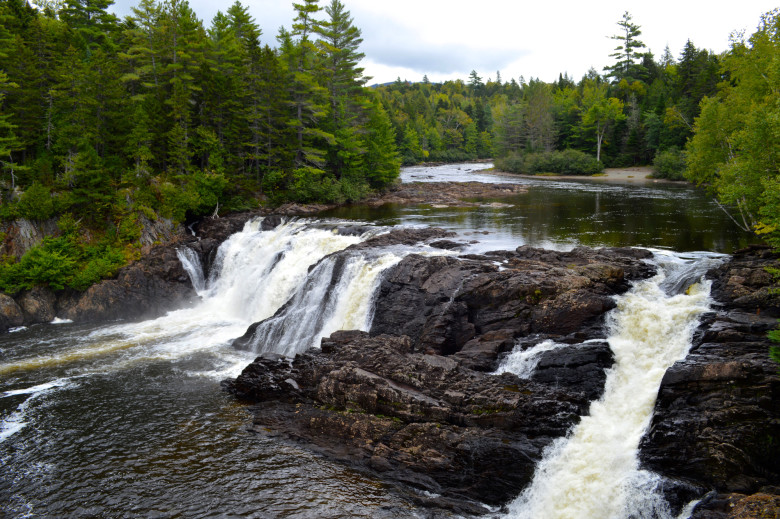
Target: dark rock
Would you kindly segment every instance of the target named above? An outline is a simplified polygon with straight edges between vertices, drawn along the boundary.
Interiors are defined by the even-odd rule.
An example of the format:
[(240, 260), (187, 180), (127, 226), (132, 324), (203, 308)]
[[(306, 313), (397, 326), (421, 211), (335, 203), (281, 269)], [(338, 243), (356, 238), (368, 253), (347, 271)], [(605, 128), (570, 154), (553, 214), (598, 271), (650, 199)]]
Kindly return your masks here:
[(48, 322), (52, 321), (56, 316), (55, 307), (57, 298), (49, 288), (39, 287), (33, 287), (31, 290), (22, 292), (16, 299), (18, 304), (21, 308), (24, 318), (24, 323), (28, 325), (32, 324)]
[(24, 323), (24, 316), (21, 309), (14, 299), (7, 295), (0, 293), (0, 332), (4, 332), (11, 328), (22, 326)]
[(605, 342), (600, 342), (580, 344), (556, 349), (542, 353), (535, 370), (530, 380), (554, 386), (565, 387), (569, 390), (582, 392), (588, 400), (595, 400), (601, 397), (606, 379), (606, 370), (614, 364), (614, 356), (609, 344)]
[(646, 278), (654, 273), (654, 268), (643, 261), (650, 252), (634, 249), (576, 249), (568, 253), (521, 247), (515, 252), (495, 252), (463, 258), (409, 255), (386, 274), (379, 288), (372, 334), (395, 333), (412, 337), (414, 349), (448, 355), (464, 351), (459, 357), (476, 369), (490, 370), (495, 368), (496, 354), (506, 350), (510, 338), (505, 335), (497, 341), (484, 334), (510, 329), (514, 338), (535, 333), (545, 333), (556, 337), (578, 332), (582, 334), (581, 340), (600, 337), (603, 315), (615, 305), (612, 296), (628, 289), (631, 280)]
[(766, 270), (767, 266), (777, 266), (780, 255), (768, 249), (748, 249), (740, 253), (736, 254), (727, 262), (708, 273), (708, 278), (713, 280), (712, 293), (715, 300), (727, 303), (729, 308), (738, 308), (753, 313), (761, 313), (775, 317), (780, 317), (780, 291), (774, 290), (772, 275)]
[(370, 231), (375, 229), (375, 227), (367, 225), (349, 225), (347, 226), (341, 226), (336, 228), (336, 232), (340, 235), (349, 236), (360, 236)]
[(752, 495), (746, 495), (737, 493), (725, 494), (719, 494), (713, 493), (705, 498), (695, 509), (690, 519), (780, 519), (780, 488), (772, 487), (758, 492)]
[(438, 240), (430, 243), (430, 246), (436, 248), (446, 250), (456, 250), (465, 248), (466, 244), (452, 241), (450, 240)]
[(78, 321), (102, 321), (120, 319), (139, 319), (156, 317), (170, 310), (194, 304), (197, 300), (197, 295), (192, 287), (191, 283), (178, 258), (175, 249), (170, 246), (162, 246), (154, 249), (140, 260), (120, 269), (116, 279), (100, 281), (80, 295), (67, 294), (60, 298), (58, 311), (62, 317)]
[(455, 236), (454, 232), (448, 231), (438, 228), (394, 228), (388, 232), (380, 234), (362, 242), (349, 247), (350, 250), (359, 250), (392, 246), (395, 245), (406, 245), (411, 246), (444, 238)]
[(495, 504), (505, 502), (529, 481), (544, 448), (556, 437), (564, 435), (586, 410), (590, 401), (580, 392), (520, 379), (510, 374), (495, 376), (463, 369), (453, 358), (413, 352), (409, 337), (382, 335), (373, 337), (365, 332), (336, 332), (322, 342), (322, 348), (299, 355), (292, 359), (260, 357), (235, 380), (224, 385), (237, 396), (260, 403), (256, 409), (256, 424), (302, 440), (327, 454), (363, 468), (379, 471), (384, 476), (431, 492)]
[[(644, 262), (650, 253), (634, 250), (575, 250), (568, 254), (521, 247), (518, 251), (498, 251), (466, 257), (409, 255), (388, 271), (379, 288), (371, 333), (353, 331), (337, 332), (322, 341), (321, 348), (298, 355), (291, 361), (280, 357), (260, 357), (226, 388), (241, 398), (255, 402), (257, 431), (273, 431), (354, 466), (461, 503), (464, 508), (471, 499), (493, 504), (505, 503), (530, 481), (536, 463), (552, 440), (565, 435), (603, 390), (604, 370), (614, 362), (606, 342), (582, 342), (603, 336), (603, 316), (614, 305), (613, 296), (627, 290), (631, 280), (649, 277), (655, 270)], [(537, 342), (551, 337), (572, 345), (540, 358), (540, 368), (529, 381), (511, 374), (493, 375), (500, 355), (530, 337)], [(400, 229), (375, 237), (349, 249), (429, 242), (445, 238), (449, 234), (439, 229)], [(255, 331), (251, 328), (234, 345), (250, 342)]]

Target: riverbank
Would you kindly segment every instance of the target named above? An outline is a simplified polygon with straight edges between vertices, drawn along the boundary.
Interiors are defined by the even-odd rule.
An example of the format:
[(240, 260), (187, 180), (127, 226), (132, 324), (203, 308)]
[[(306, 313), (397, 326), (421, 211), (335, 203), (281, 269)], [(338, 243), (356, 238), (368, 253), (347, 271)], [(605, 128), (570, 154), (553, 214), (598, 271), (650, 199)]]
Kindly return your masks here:
[(479, 173), (486, 174), (490, 174), (506, 178), (518, 177), (523, 178), (542, 179), (591, 180), (632, 184), (638, 184), (668, 182), (680, 182), (663, 179), (656, 179), (652, 178), (653, 170), (652, 166), (633, 166), (622, 168), (605, 168), (602, 173), (591, 175), (529, 175), (517, 174), (492, 170), (483, 170)]

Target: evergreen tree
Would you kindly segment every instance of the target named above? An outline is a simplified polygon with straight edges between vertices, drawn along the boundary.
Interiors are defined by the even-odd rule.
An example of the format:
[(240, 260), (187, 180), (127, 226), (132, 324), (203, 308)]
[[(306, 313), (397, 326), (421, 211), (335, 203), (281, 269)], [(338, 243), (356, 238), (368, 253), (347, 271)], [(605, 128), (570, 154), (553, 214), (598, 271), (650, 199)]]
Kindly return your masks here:
[(630, 81), (637, 79), (644, 79), (647, 72), (641, 64), (637, 62), (640, 54), (639, 50), (646, 47), (641, 41), (637, 39), (641, 34), (640, 26), (633, 24), (631, 15), (627, 11), (623, 14), (623, 18), (617, 23), (621, 30), (621, 33), (610, 37), (620, 43), (613, 54), (609, 55), (616, 60), (615, 64), (604, 68), (615, 83), (619, 83), (623, 79)]

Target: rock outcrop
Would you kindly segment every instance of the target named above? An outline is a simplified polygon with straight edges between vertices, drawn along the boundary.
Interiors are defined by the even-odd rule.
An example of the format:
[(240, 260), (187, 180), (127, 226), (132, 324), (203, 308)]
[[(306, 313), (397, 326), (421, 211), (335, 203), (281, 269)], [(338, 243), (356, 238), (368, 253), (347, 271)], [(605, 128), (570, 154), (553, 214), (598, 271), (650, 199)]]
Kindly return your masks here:
[(24, 318), (22, 310), (13, 298), (7, 295), (0, 293), (0, 333), (5, 332), (11, 328), (22, 326), (24, 323)]
[(641, 459), (644, 466), (666, 477), (667, 499), (677, 508), (709, 491), (715, 491), (697, 509), (693, 517), (706, 518), (747, 517), (777, 517), (779, 509), (774, 507), (774, 515), (752, 515), (736, 514), (737, 503), (743, 501), (747, 495), (761, 491), (770, 496), (769, 500), (756, 498), (752, 501), (778, 503), (780, 491), (780, 386), (777, 364), (770, 359), (767, 332), (777, 327), (780, 314), (780, 298), (772, 290), (772, 278), (764, 268), (777, 262), (777, 256), (766, 250), (759, 249), (737, 254), (728, 262), (707, 274), (713, 281), (713, 296), (719, 304), (714, 312), (703, 319), (689, 356), (669, 369), (663, 378), (650, 431), (641, 445)]
[(453, 354), (472, 369), (494, 370), (497, 354), (512, 349), (515, 339), (531, 335), (552, 337), (565, 342), (578, 342), (602, 336), (601, 319), (615, 304), (612, 296), (627, 291), (629, 280), (647, 277), (655, 270), (642, 260), (652, 256), (648, 251), (637, 249), (594, 249), (578, 248), (568, 252), (548, 251), (522, 246), (513, 252), (497, 252), (482, 256), (468, 256), (464, 258), (408, 256), (385, 276), (379, 289), (372, 333), (392, 333), (411, 336), (415, 348), (429, 353), (447, 355)]
[[(385, 274), (378, 293), (375, 319), (370, 332), (337, 332), (322, 341), (321, 349), (308, 351), (292, 359), (263, 355), (224, 387), (241, 398), (255, 403), (255, 430), (260, 434), (281, 434), (335, 458), (436, 496), (419, 499), (425, 504), (471, 513), (485, 513), (478, 503), (504, 504), (528, 483), (545, 447), (568, 431), (603, 390), (604, 370), (614, 362), (607, 343), (585, 340), (603, 338), (603, 316), (614, 305), (613, 296), (627, 290), (631, 280), (650, 277), (655, 269), (645, 262), (650, 252), (632, 249), (579, 249), (563, 253), (523, 247), (516, 250), (466, 257), (409, 255)], [(518, 344), (528, 348), (550, 337), (570, 345), (543, 354), (536, 371), (526, 380), (512, 374), (492, 375), (502, 356)], [(378, 237), (392, 243), (393, 237)]]
[(58, 302), (57, 316), (79, 322), (106, 321), (120, 319), (140, 319), (156, 317), (170, 310), (193, 304), (197, 301), (197, 295), (192, 287), (190, 280), (177, 256), (175, 248), (168, 246), (154, 248), (140, 260), (121, 269), (115, 279), (105, 280), (93, 285), (83, 293), (64, 293)]

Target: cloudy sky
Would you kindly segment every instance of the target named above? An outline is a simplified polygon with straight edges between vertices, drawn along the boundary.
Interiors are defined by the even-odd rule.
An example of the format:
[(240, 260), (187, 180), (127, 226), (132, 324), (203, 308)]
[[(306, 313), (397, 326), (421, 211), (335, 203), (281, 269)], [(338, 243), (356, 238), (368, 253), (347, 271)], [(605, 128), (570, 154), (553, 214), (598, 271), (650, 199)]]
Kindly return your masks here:
[[(566, 72), (577, 81), (592, 67), (599, 71), (613, 62), (609, 57), (617, 43), (608, 37), (619, 32), (618, 23), (626, 9), (642, 30), (640, 40), (659, 58), (667, 44), (676, 58), (688, 38), (698, 47), (720, 52), (728, 49), (729, 35), (734, 31), (744, 30), (748, 35), (754, 32), (762, 14), (776, 7), (776, 0), (742, 0), (727, 3), (728, 8), (718, 8), (715, 2), (695, 0), (592, 1), (452, 0), (341, 0), (362, 32), (365, 74), (374, 77), (370, 84), (389, 82), (398, 78), (419, 81), (426, 74), (431, 81), (460, 78), (466, 80), (471, 70), (476, 70), (484, 80), (495, 77), (498, 70), (503, 80), (535, 77), (549, 82)], [(262, 42), (275, 46), (279, 26), (290, 28), (294, 14), (291, 0), (242, 0), (263, 30)], [(190, 0), (190, 4), (207, 27), (217, 10), (225, 11), (234, 1)], [(116, 0), (113, 10), (120, 16), (128, 15), (136, 0)], [(321, 0), (323, 6), (330, 0)]]

